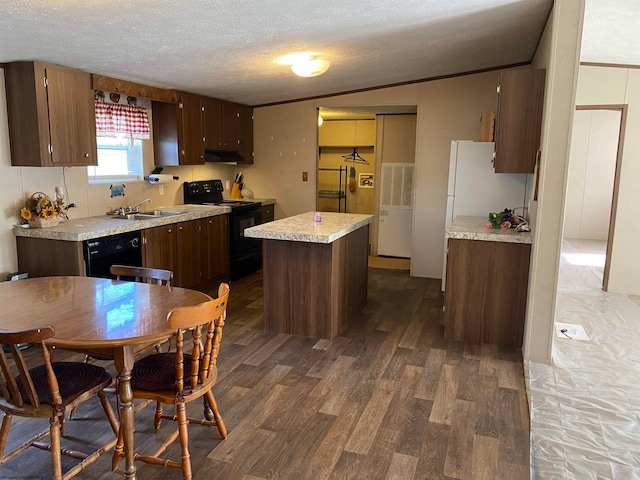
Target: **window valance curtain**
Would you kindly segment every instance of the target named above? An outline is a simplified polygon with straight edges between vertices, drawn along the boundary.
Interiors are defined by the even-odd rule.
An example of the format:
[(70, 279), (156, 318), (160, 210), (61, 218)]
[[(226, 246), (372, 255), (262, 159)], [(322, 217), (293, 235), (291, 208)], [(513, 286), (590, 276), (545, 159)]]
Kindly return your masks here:
[(150, 130), (146, 107), (128, 104), (109, 103), (99, 99), (95, 99), (96, 128), (97, 134), (99, 136), (121, 137), (124, 136), (141, 140), (146, 140), (150, 138)]

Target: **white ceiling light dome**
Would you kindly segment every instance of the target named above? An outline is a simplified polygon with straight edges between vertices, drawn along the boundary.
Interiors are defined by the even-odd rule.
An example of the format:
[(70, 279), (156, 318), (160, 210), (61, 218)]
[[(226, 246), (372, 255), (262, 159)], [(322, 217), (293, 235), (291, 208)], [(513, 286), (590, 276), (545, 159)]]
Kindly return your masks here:
[(296, 75), (304, 77), (312, 77), (321, 75), (327, 71), (331, 64), (329, 60), (322, 58), (319, 54), (311, 52), (300, 52), (302, 53), (297, 53), (286, 55), (278, 59), (278, 64), (290, 65), (291, 69)]
[(315, 56), (307, 59), (308, 60), (301, 61), (292, 65), (291, 69), (296, 75), (304, 77), (311, 77), (318, 76), (326, 72), (330, 66), (331, 62), (328, 60)]

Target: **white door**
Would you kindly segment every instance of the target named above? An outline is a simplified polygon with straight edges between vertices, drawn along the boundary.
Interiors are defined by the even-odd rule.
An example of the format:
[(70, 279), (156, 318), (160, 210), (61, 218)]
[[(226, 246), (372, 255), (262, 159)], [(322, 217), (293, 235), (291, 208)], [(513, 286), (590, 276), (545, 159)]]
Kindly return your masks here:
[(611, 211), (621, 117), (621, 110), (577, 110), (574, 115), (572, 139), (567, 184), (564, 226), (564, 237), (569, 238), (598, 240), (608, 240), (609, 220)]
[(406, 258), (410, 258), (412, 245), (413, 185), (414, 163), (383, 163), (381, 167), (381, 182), (379, 218), (378, 229), (378, 255)]

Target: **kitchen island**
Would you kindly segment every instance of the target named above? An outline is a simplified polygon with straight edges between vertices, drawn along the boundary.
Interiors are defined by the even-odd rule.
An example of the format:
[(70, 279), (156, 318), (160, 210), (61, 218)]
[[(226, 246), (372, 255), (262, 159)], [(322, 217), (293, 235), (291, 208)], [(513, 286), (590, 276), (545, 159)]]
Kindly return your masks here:
[(373, 219), (373, 215), (322, 212), (320, 221), (315, 221), (315, 211), (245, 229), (245, 236), (263, 239), (264, 318), (266, 330), (333, 340), (346, 326), (350, 315), (360, 310), (367, 303), (367, 282), (369, 226)]
[(518, 348), (522, 346), (528, 286), (528, 279), (532, 236), (530, 232), (517, 232), (513, 229), (484, 229), (488, 217), (475, 217), (461, 216), (455, 218), (445, 232), (447, 243), (445, 304), (445, 338), (472, 344), (488, 344)]

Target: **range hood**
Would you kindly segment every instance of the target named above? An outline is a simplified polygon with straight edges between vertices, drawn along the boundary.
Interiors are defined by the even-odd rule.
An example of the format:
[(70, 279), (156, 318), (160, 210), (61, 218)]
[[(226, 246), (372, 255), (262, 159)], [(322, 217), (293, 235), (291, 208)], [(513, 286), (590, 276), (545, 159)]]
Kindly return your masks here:
[(237, 151), (217, 150), (205, 150), (205, 162), (210, 162), (232, 164), (244, 163), (244, 158)]

